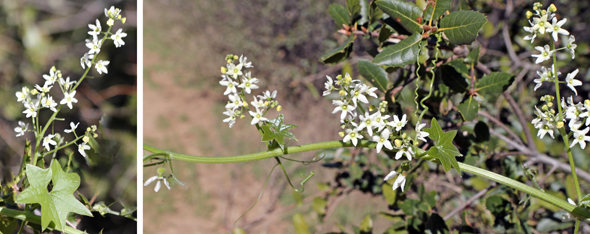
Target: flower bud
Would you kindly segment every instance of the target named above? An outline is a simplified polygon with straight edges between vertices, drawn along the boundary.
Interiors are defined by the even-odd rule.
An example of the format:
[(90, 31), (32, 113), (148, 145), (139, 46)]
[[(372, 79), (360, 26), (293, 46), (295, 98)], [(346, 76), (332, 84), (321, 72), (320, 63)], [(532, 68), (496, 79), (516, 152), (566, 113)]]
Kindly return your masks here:
[(32, 89), (30, 93), (33, 95), (39, 94), (37, 93), (39, 92), (35, 89), (33, 89), (33, 91)]
[(88, 136), (84, 136), (83, 138), (83, 142), (89, 142), (89, 140), (90, 140)]
[(226, 61), (228, 64), (234, 62), (230, 59), (227, 59)]
[(346, 91), (342, 90), (340, 90), (339, 93), (340, 96), (345, 96), (346, 95)]
[(91, 128), (89, 127), (87, 127), (86, 132), (90, 132), (91, 130)]
[(163, 175), (166, 171), (166, 169), (162, 167), (161, 167), (157, 169), (158, 176), (162, 177)]
[(98, 134), (94, 133), (93, 136), (93, 138), (97, 138), (98, 136)]
[(97, 126), (96, 125), (92, 125), (92, 127), (91, 125), (92, 131), (96, 131), (97, 130)]
[(552, 104), (554, 103), (551, 102), (547, 103), (548, 108), (549, 107), (552, 107), (554, 105)]
[(282, 109), (282, 106), (280, 105), (279, 104), (276, 108), (276, 109), (279, 113)]
[(369, 107), (369, 111), (371, 111), (371, 112), (375, 110), (376, 107), (374, 105), (370, 105)]
[(336, 78), (337, 80), (341, 80), (342, 79), (342, 75), (338, 75)]
[(380, 111), (380, 112), (385, 113), (386, 111), (386, 109), (385, 108), (381, 108)]
[(242, 113), (240, 116), (240, 119), (246, 118), (245, 117)]
[(345, 78), (347, 82), (351, 82), (352, 80), (351, 76), (347, 74), (347, 76)]
[(222, 66), (221, 69), (221, 73), (224, 74), (229, 70), (227, 68)]
[(345, 135), (345, 133), (341, 131), (341, 132), (338, 133), (340, 137), (344, 137)]
[(541, 13), (541, 15), (546, 15), (547, 13), (547, 11), (546, 10), (542, 10)]
[(125, 17), (121, 18), (122, 25), (123, 23), (124, 25), (126, 21), (126, 17)]
[(584, 102), (584, 103), (586, 106), (590, 106), (590, 100), (586, 99)]
[(394, 143), (397, 148), (401, 147), (401, 146), (403, 142), (399, 139), (395, 139), (394, 142)]
[(242, 106), (243, 104), (243, 107), (248, 107), (248, 103), (247, 102), (243, 102)]
[(240, 58), (236, 55), (234, 55), (233, 58), (233, 60), (237, 60)]
[(564, 126), (564, 122), (561, 121), (557, 123), (556, 127), (559, 129), (559, 128), (563, 128)]
[(548, 9), (550, 12), (556, 12), (557, 10), (556, 6), (553, 4), (551, 4)]
[(533, 13), (531, 11), (527, 11), (526, 14), (527, 19), (532, 17)]
[(542, 108), (543, 111), (547, 111), (548, 110), (548, 106), (547, 105), (543, 105)]
[(112, 18), (108, 20), (107, 23), (108, 26), (113, 26), (114, 25), (114, 21)]

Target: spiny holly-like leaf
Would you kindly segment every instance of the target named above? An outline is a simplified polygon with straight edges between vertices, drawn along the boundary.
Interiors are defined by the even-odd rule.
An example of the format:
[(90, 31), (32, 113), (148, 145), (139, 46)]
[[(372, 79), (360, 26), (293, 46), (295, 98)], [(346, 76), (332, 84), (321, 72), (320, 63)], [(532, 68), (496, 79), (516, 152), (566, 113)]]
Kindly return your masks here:
[(420, 24), (416, 21), (418, 17), (422, 17), (422, 10), (418, 6), (413, 3), (400, 0), (381, 0), (376, 2), (377, 6), (384, 12), (390, 16), (393, 19), (401, 23), (405, 28), (414, 33), (421, 32)]
[(452, 143), (457, 131), (453, 130), (448, 132), (444, 132), (434, 117), (431, 122), (431, 127), (423, 130), (429, 133), (429, 138), (435, 142), (435, 146), (432, 146), (428, 151), (428, 155), (437, 159), (441, 162), (446, 172), (452, 167), (460, 173), (461, 173), (458, 163), (455, 156), (462, 156), (457, 148)]
[(457, 11), (445, 16), (441, 20), (441, 24), (439, 30), (444, 32), (450, 43), (457, 44), (469, 44), (475, 40), (479, 31), (487, 21), (486, 17), (482, 14), (476, 11)]
[(470, 96), (466, 99), (460, 104), (457, 107), (462, 116), (464, 121), (472, 121), (477, 115), (477, 113), (479, 109), (479, 103), (474, 99), (473, 95), (468, 95)]
[[(53, 161), (51, 167), (47, 169), (42, 169), (33, 165), (27, 164), (26, 169), (26, 174), (31, 186), (27, 188), (17, 197), (16, 202), (29, 204), (32, 203), (37, 203), (41, 205), (41, 218), (42, 230), (45, 230), (52, 221), (57, 229), (64, 230), (68, 213), (72, 212), (83, 215), (92, 216), (91, 212), (80, 202), (72, 195), (78, 188), (80, 184), (80, 177), (74, 173), (65, 173), (60, 166), (58, 161)], [(50, 193), (47, 189), (50, 181), (52, 181), (53, 186)]]
[(420, 48), (419, 43), (421, 39), (421, 33), (417, 33), (394, 45), (388, 46), (380, 53), (374, 58), (373, 63), (380, 65), (384, 65), (394, 67), (401, 67), (411, 63), (415, 63), (419, 54), (419, 50)]
[(433, 21), (436, 20), (446, 12), (446, 11), (451, 9), (452, 7), (451, 2), (452, 4), (452, 0), (439, 0), (434, 4), (434, 8), (432, 4), (429, 4), (424, 13), (424, 21), (429, 21), (432, 17)]
[(342, 45), (334, 49), (329, 51), (320, 57), (320, 61), (326, 64), (333, 64), (338, 63), (347, 59), (350, 54), (351, 50), (352, 52), (352, 47), (355, 36), (351, 35), (346, 42)]
[(512, 84), (514, 76), (512, 74), (506, 73), (493, 72), (492, 74), (486, 75), (480, 80), (478, 81), (475, 89), (480, 95), (489, 94), (493, 94), (497, 95), (503, 92)]
[(334, 20), (336, 24), (336, 27), (339, 28), (344, 24), (344, 25), (348, 25), (350, 21), (349, 13), (348, 12), (343, 5), (337, 4), (331, 4), (329, 7), (329, 13)]
[(360, 74), (367, 80), (381, 91), (386, 92), (388, 85), (388, 80), (386, 70), (381, 67), (367, 60), (361, 59), (358, 62), (357, 67)]
[(276, 119), (270, 120), (266, 124), (261, 127), (263, 129), (264, 133), (262, 137), (262, 141), (265, 142), (275, 140), (279, 144), (280, 148), (284, 150), (284, 137), (289, 138), (297, 140), (295, 136), (288, 130), (298, 126), (291, 124), (283, 124), (284, 118), (283, 114), (280, 114)]

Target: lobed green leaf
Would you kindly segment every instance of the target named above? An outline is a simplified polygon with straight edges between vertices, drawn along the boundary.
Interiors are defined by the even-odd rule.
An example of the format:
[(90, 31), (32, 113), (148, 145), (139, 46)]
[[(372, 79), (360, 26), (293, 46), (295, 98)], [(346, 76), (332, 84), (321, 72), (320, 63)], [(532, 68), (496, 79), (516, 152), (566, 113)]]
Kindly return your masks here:
[(429, 138), (435, 142), (435, 146), (432, 146), (428, 151), (428, 155), (440, 161), (446, 171), (450, 170), (451, 167), (458, 171), (460, 175), (461, 170), (455, 156), (462, 156), (456, 147), (452, 143), (457, 131), (455, 130), (447, 132), (444, 132), (436, 120), (434, 117), (431, 122), (431, 127), (423, 130), (429, 133)]

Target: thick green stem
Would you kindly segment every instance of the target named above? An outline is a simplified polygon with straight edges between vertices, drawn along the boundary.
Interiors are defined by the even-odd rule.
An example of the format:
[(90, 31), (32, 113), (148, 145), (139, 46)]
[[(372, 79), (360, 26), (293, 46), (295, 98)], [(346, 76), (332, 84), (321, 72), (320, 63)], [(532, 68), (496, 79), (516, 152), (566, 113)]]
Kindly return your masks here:
[[(253, 161), (265, 159), (290, 154), (323, 149), (346, 147), (355, 147), (350, 143), (345, 143), (341, 141), (328, 141), (304, 145), (287, 147), (283, 152), (280, 148), (257, 153), (234, 156), (211, 157), (199, 156), (194, 156), (176, 153), (164, 150), (145, 144), (144, 145), (144, 150), (154, 153), (160, 153), (167, 154), (170, 159), (200, 163), (231, 163)], [(497, 182), (529, 194), (537, 198), (557, 206), (571, 213), (579, 218), (586, 219), (590, 219), (590, 211), (574, 206), (563, 200), (532, 187), (512, 179), (486, 170), (463, 163), (459, 163), (460, 169), (464, 172), (480, 176)], [(365, 148), (375, 148), (378, 143), (366, 140), (360, 140), (356, 147)], [(157, 156), (150, 155), (143, 158), (144, 163)]]
[[(4, 207), (0, 207), (0, 217), (3, 216), (11, 217), (17, 219), (28, 222), (36, 223), (37, 224), (41, 224), (41, 217), (33, 214), (32, 213), (8, 208)], [(69, 226), (65, 226), (63, 230), (54, 229), (56, 230), (71, 234), (81, 234), (85, 233), (85, 232), (78, 230)]]

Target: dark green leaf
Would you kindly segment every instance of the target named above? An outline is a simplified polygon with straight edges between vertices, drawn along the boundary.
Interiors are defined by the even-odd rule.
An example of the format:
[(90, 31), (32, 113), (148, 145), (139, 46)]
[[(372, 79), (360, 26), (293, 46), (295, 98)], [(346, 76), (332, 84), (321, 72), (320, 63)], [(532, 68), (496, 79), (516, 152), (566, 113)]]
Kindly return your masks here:
[(325, 53), (325, 54), (320, 57), (320, 61), (326, 64), (333, 64), (338, 63), (347, 59), (350, 54), (352, 50), (352, 45), (355, 38), (356, 37), (351, 35), (346, 42), (342, 45)]
[(421, 40), (421, 36), (418, 32), (394, 45), (388, 46), (380, 53), (374, 58), (373, 63), (380, 65), (384, 65), (392, 67), (401, 67), (413, 63), (417, 62), (417, 58), (419, 54), (419, 50), (420, 48), (419, 43)]
[[(50, 168), (44, 169), (28, 164), (26, 166), (26, 174), (31, 186), (27, 188), (17, 197), (16, 202), (29, 204), (36, 203), (41, 205), (41, 222), (42, 230), (45, 230), (52, 221), (57, 229), (62, 230), (65, 228), (67, 216), (70, 212), (88, 216), (92, 216), (91, 212), (80, 202), (72, 195), (80, 185), (80, 177), (74, 173), (65, 173), (59, 164), (59, 162), (54, 160)], [(50, 193), (47, 188), (50, 181), (53, 181), (53, 187)]]
[(360, 233), (363, 234), (368, 234), (372, 233), (373, 227), (373, 222), (370, 216), (371, 215), (366, 215), (361, 222), (360, 227)]
[(469, 84), (467, 83), (465, 75), (467, 75), (467, 68), (464, 63), (454, 60), (448, 63), (447, 63), (441, 67), (441, 78), (444, 84), (446, 85), (454, 91), (462, 93), (468, 90)]
[(506, 213), (510, 208), (510, 203), (502, 197), (498, 195), (494, 195), (487, 198), (485, 203), (486, 207), (490, 212), (496, 216), (500, 214)]
[(469, 5), (468, 0), (459, 0), (458, 3), (457, 10), (460, 11), (466, 11), (470, 10), (470, 9)]
[(475, 125), (474, 130), (476, 137), (476, 141), (479, 142), (484, 142), (489, 140), (490, 138), (490, 134), (489, 127), (484, 122), (480, 121)]
[(479, 112), (479, 103), (475, 100), (474, 99), (473, 95), (469, 95), (469, 97), (462, 102), (462, 103), (457, 106), (457, 108), (460, 113), (461, 114), (464, 121), (472, 121), (477, 115), (478, 110)]
[(380, 19), (382, 18), (383, 12), (376, 4), (376, 1), (372, 0), (374, 1), (370, 1), (368, 20), (370, 25), (376, 22)]
[(352, 19), (353, 19), (359, 15), (361, 10), (360, 0), (347, 0), (346, 2), (346, 6), (348, 11), (351, 18)]
[(441, 24), (439, 30), (444, 32), (450, 43), (457, 44), (469, 44), (475, 40), (479, 31), (482, 27), (487, 21), (486, 17), (482, 14), (476, 11), (457, 11), (445, 16), (441, 20)]
[(357, 64), (358, 72), (368, 81), (376, 87), (383, 92), (386, 92), (388, 87), (388, 80), (386, 71), (382, 67), (372, 63), (371, 61), (360, 59)]
[(419, 202), (418, 200), (412, 199), (405, 199), (399, 206), (406, 215), (415, 215), (417, 211), (416, 209)]
[(477, 64), (479, 59), (480, 51), (481, 46), (479, 46), (471, 51), (470, 51), (466, 58), (464, 60), (465, 63), (470, 64), (470, 67), (474, 68)]
[(275, 140), (279, 145), (281, 149), (284, 149), (284, 138), (289, 138), (297, 140), (293, 134), (288, 130), (298, 126), (289, 124), (283, 124), (284, 118), (283, 114), (280, 114), (276, 119), (270, 120), (264, 125), (260, 126), (264, 132), (262, 138), (262, 142), (265, 142)]
[(433, 213), (429, 218), (427, 223), (426, 225), (426, 229), (425, 233), (436, 234), (448, 234), (449, 232), (448, 228), (444, 220), (441, 216), (436, 213)]
[(378, 38), (380, 44), (384, 42), (389, 39), (389, 37), (393, 34), (393, 30), (390, 29), (387, 25), (383, 25), (380, 30)]
[(444, 132), (434, 117), (431, 122), (431, 127), (423, 130), (429, 133), (429, 138), (435, 142), (435, 146), (432, 146), (428, 151), (428, 155), (440, 161), (446, 171), (450, 170), (451, 167), (455, 168), (460, 175), (461, 171), (455, 156), (462, 156), (456, 147), (452, 143), (457, 131), (455, 130), (447, 132)]
[(401, 23), (405, 28), (414, 33), (418, 33), (422, 31), (421, 26), (416, 20), (422, 16), (422, 10), (417, 6), (413, 3), (400, 0), (381, 0), (376, 2), (377, 6), (385, 13), (387, 14), (393, 19)]
[(475, 91), (476, 91), (481, 95), (490, 94), (494, 95), (498, 95), (505, 91), (508, 87), (512, 84), (514, 76), (512, 74), (506, 73), (493, 72), (492, 74), (486, 75), (481, 79), (477, 82)]
[(336, 24), (336, 27), (339, 28), (344, 24), (344, 25), (348, 25), (350, 21), (349, 13), (345, 7), (339, 4), (331, 4), (329, 7), (329, 13), (334, 20)]
[(563, 221), (550, 218), (542, 218), (537, 224), (535, 228), (538, 232), (543, 233), (549, 233), (555, 231), (566, 229), (572, 227), (574, 223), (572, 222), (563, 222)]
[(450, 10), (452, 6), (451, 7), (452, 0), (437, 0), (433, 8), (431, 4), (429, 4), (424, 13), (424, 20), (426, 21), (430, 20), (431, 15), (433, 17), (433, 21), (438, 19), (441, 16), (448, 10)]

